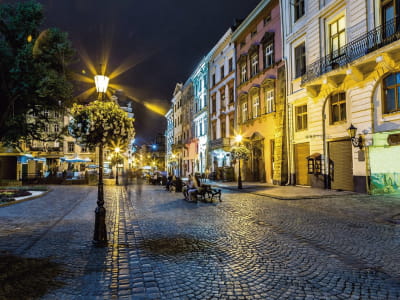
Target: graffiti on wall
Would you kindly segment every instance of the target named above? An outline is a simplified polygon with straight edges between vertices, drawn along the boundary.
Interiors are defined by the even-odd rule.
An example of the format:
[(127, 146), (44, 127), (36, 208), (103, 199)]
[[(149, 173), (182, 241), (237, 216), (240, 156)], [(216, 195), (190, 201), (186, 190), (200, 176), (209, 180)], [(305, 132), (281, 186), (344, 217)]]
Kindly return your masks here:
[(376, 173), (371, 174), (371, 178), (370, 189), (372, 194), (400, 194), (400, 173), (394, 172), (392, 173)]

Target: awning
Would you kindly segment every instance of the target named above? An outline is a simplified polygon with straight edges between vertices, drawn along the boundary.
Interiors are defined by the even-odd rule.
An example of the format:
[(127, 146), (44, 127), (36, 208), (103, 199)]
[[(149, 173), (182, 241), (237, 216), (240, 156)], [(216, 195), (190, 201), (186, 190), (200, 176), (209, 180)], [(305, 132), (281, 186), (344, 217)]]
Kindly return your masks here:
[(81, 158), (77, 156), (78, 157), (71, 158), (61, 157), (60, 159), (65, 162), (71, 163), (86, 162), (91, 162), (91, 159), (89, 158)]

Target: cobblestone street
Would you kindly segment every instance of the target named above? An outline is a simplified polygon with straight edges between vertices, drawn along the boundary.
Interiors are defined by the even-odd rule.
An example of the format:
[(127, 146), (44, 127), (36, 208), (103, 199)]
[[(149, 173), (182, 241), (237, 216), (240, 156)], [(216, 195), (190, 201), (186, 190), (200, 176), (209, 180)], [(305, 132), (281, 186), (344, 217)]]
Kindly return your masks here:
[(92, 244), (97, 187), (79, 186), (54, 186), (51, 192), (40, 198), (0, 208), (0, 251), (27, 257), (48, 257), (64, 266), (64, 271), (59, 279), (65, 283), (63, 287), (49, 292), (43, 299), (279, 299), (400, 299), (400, 225), (392, 217), (400, 213), (400, 198), (371, 196), (353, 194), (315, 199), (281, 200), (254, 193), (239, 193), (234, 190), (223, 189), (222, 202), (206, 203), (190, 203), (183, 200), (182, 194), (166, 192), (162, 186), (144, 186), (140, 196), (132, 185), (127, 193), (122, 186), (105, 186), (109, 245), (104, 248), (95, 248)]

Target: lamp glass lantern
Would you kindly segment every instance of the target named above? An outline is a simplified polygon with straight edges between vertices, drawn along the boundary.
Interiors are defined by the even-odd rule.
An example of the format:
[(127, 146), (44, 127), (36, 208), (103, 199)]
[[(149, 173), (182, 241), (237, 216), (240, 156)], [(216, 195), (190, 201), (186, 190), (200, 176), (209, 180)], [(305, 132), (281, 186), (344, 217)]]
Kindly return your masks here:
[(108, 85), (109, 81), (109, 79), (107, 76), (101, 75), (98, 75), (94, 76), (94, 78), (96, 87), (96, 91), (99, 93), (105, 93), (107, 90)]

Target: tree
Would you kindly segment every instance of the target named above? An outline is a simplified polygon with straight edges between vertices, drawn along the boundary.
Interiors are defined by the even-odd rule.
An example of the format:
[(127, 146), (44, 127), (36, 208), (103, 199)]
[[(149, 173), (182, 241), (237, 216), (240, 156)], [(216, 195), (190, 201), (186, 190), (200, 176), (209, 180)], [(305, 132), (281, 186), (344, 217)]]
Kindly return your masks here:
[(134, 119), (128, 117), (127, 113), (120, 108), (115, 102), (109, 102), (95, 101), (85, 106), (76, 104), (73, 105), (71, 112), (72, 118), (69, 125), (69, 133), (76, 138), (78, 143), (90, 146), (106, 146), (119, 145), (120, 147), (128, 144), (135, 134), (134, 125)]
[(244, 146), (242, 145), (238, 146), (235, 146), (231, 148), (231, 154), (233, 159), (248, 159), (250, 155), (250, 150)]
[[(73, 88), (67, 68), (68, 64), (72, 62), (75, 56), (75, 52), (68, 38), (67, 34), (54, 28), (40, 32), (39, 28), (43, 20), (42, 6), (34, 1), (11, 4), (0, 4), (0, 142), (15, 144), (22, 140), (43, 140), (48, 137), (43, 135), (45, 127), (49, 122), (47, 111), (62, 111), (72, 103), (72, 96)], [(35, 115), (34, 121), (30, 116)]]

